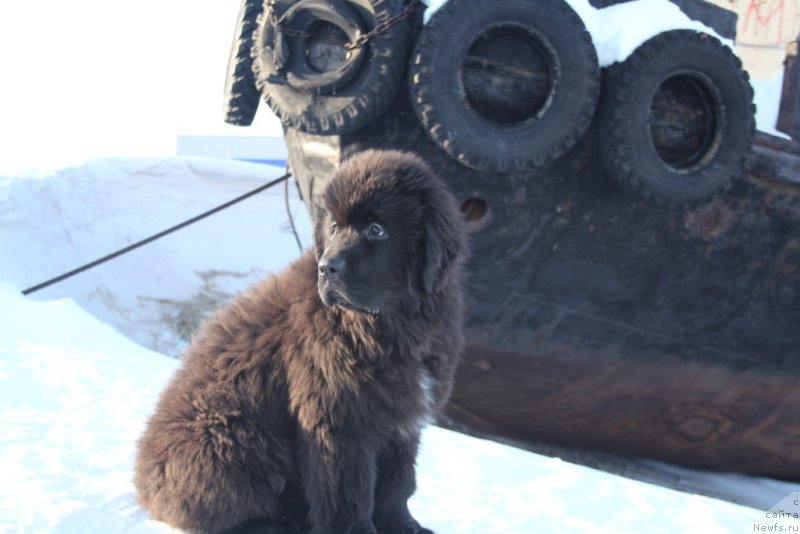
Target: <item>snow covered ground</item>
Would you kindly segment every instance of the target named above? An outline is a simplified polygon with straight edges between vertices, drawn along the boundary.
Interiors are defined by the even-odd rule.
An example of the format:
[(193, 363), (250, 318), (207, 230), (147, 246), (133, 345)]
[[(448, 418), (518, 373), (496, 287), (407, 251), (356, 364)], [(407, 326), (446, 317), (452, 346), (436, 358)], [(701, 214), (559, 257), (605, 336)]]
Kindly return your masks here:
[[(0, 486), (0, 525), (3, 532), (147, 533), (168, 532), (172, 529), (152, 520), (136, 503), (131, 481), (134, 443), (164, 384), (179, 362), (138, 346), (66, 299), (43, 303), (23, 299), (10, 284), (0, 285), (0, 414), (0, 464), (3, 474)], [(411, 505), (418, 518), (441, 534), (454, 533), (615, 532), (748, 532), (763, 519), (763, 512), (702, 497), (687, 495), (595, 471), (432, 427), (426, 431), (419, 466), (419, 489)]]
[[(228, 161), (169, 158), (157, 160), (96, 160), (46, 176), (0, 178), (0, 508), (0, 533), (39, 533), (171, 532), (167, 526), (151, 520), (136, 503), (130, 477), (135, 441), (162, 388), (179, 363), (173, 358), (200, 317), (264, 273), (278, 270), (298, 253), (294, 237), (288, 232), (282, 185), (231, 209), (105, 265), (26, 298), (18, 291), (185, 219), (282, 174), (282, 169)], [(670, 533), (751, 532), (778, 525), (786, 532), (800, 531), (800, 522), (763, 511), (793, 492), (800, 492), (800, 485), (749, 477), (703, 473), (669, 466), (653, 465), (688, 486), (750, 504), (762, 510), (636, 481), (433, 427), (426, 431), (419, 461), (419, 490), (411, 504), (417, 517), (440, 534), (459, 533), (523, 534), (558, 532)], [(308, 246), (310, 230), (303, 206), (292, 193), (291, 204), (302, 242)]]

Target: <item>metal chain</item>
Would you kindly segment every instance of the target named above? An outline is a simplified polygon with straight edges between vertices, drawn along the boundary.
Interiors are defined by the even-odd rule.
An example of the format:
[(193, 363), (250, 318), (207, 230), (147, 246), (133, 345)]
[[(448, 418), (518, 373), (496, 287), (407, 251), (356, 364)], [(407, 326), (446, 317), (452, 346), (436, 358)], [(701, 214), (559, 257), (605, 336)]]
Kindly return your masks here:
[[(410, 16), (416, 7), (423, 0), (413, 0), (398, 14), (377, 24), (373, 29), (357, 38), (355, 41), (346, 43), (343, 47), (347, 50), (353, 50), (361, 47), (368, 43), (374, 37), (386, 31), (392, 26)], [(311, 38), (312, 34), (305, 31), (282, 26), (274, 10), (274, 2), (270, 2), (268, 5), (270, 21), (279, 31), (288, 37), (294, 38), (305, 39)]]
[(347, 50), (353, 50), (362, 47), (372, 38), (386, 31), (396, 23), (405, 19), (412, 13), (421, 0), (412, 0), (400, 13), (384, 21), (379, 23), (370, 31), (362, 35), (352, 43), (348, 43), (343, 46)]

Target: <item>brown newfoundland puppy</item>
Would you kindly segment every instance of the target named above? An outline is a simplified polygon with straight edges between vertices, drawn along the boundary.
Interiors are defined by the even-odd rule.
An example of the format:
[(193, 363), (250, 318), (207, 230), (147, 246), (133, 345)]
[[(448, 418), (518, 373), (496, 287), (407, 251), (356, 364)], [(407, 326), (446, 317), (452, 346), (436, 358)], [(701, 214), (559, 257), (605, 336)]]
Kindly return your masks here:
[(272, 276), (248, 290), (204, 325), (183, 357), (183, 365), (166, 388), (139, 443), (135, 480), (139, 500), (157, 519), (190, 531), (286, 533), (306, 529), (315, 534), (430, 533), (411, 517), (406, 502), (415, 490), (415, 459), (421, 427), (447, 399), (462, 346), (461, 270), (466, 250), (462, 219), (452, 196), (424, 162), (409, 153), (367, 151), (344, 163), (327, 187), (315, 217), (314, 248), (277, 276)]

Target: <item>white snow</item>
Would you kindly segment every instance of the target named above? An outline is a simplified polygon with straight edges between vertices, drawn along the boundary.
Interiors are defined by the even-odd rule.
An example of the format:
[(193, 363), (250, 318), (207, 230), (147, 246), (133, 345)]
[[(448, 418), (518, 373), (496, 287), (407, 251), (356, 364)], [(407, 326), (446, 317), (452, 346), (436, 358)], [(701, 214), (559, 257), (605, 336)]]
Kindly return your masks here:
[(784, 71), (780, 71), (774, 76), (768, 80), (759, 80), (751, 77), (750, 82), (754, 89), (754, 102), (756, 105), (756, 122), (758, 129), (769, 134), (787, 139), (792, 139), (788, 135), (776, 129), (776, 126), (779, 114), (781, 97), (783, 88)]
[[(278, 169), (231, 162), (177, 158), (151, 161), (95, 161), (45, 177), (0, 180), (0, 474), (0, 533), (144, 533), (173, 532), (170, 528), (149, 518), (136, 502), (130, 476), (136, 440), (163, 387), (179, 363), (128, 339), (135, 334), (156, 346), (176, 337), (171, 319), (159, 320), (160, 309), (145, 305), (149, 299), (189, 299), (206, 287), (201, 272), (227, 269), (231, 274), (220, 282), (219, 293), (232, 292), (266, 271), (275, 271), (298, 254), (292, 237), (278, 228), (286, 219), (281, 189), (245, 201), (225, 215), (214, 216), (197, 229), (182, 230), (166, 239), (34, 296), (38, 301), (18, 294), (21, 288), (180, 220), (280, 174)], [(747, 533), (772, 524), (800, 529), (796, 521), (771, 518), (764, 511), (800, 486), (733, 475), (703, 475), (724, 494), (726, 484), (736, 484), (742, 493), (760, 493), (762, 511), (711, 498), (679, 492), (432, 427), (425, 430), (418, 465), (419, 490), (410, 503), (414, 514), (439, 534), (468, 533), (529, 534), (535, 532)], [(305, 244), (309, 244), (307, 216), (299, 208), (295, 212)], [(691, 471), (675, 468), (676, 477), (691, 477)]]
[(12, 533), (57, 532), (69, 533), (148, 532), (168, 531), (153, 522), (136, 506), (131, 487), (131, 465), (134, 446), (146, 416), (177, 362), (138, 346), (88, 314), (73, 302), (65, 299), (43, 303), (23, 299), (9, 284), (2, 284), (0, 291), (0, 415), (0, 531)]
[[(94, 318), (68, 299), (39, 303), (21, 297), (9, 284), (0, 285), (0, 389), (0, 464), (3, 474), (0, 484), (0, 523), (4, 532), (112, 533), (170, 532), (167, 526), (154, 521), (136, 503), (131, 480), (135, 442), (163, 386), (178, 365), (177, 361), (142, 348)], [(410, 506), (419, 519), (440, 534), (486, 532), (510, 534), (540, 532), (747, 532), (764, 517), (761, 511), (652, 486), (436, 428), (426, 429), (419, 461), (419, 489)]]
[[(700, 22), (691, 19), (669, 0), (635, 0), (600, 9), (593, 7), (588, 0), (565, 0), (583, 21), (591, 36), (597, 52), (599, 66), (605, 67), (617, 62), (624, 61), (636, 48), (649, 39), (666, 31), (681, 29), (695, 30), (714, 36), (733, 49), (733, 42), (718, 35), (714, 30)], [(428, 22), (434, 13), (447, 3), (447, 0), (427, 0), (428, 7), (424, 15), (424, 22)]]
[[(86, 165), (62, 170), (44, 179), (0, 179), (0, 275), (23, 290), (179, 223), (284, 174), (282, 168), (232, 161), (197, 158), (169, 158), (146, 160), (90, 160)], [(186, 342), (159, 325), (165, 322), (193, 325), (206, 309), (199, 308), (205, 303), (212, 307), (268, 272), (277, 270), (297, 254), (298, 248), (289, 229), (282, 184), (210, 218), (97, 268), (35, 294), (36, 299), (73, 295), (79, 304), (137, 342), (176, 357)], [(310, 223), (304, 204), (297, 198), (295, 184), (290, 184), (291, 204), (303, 245), (310, 245)]]
[(583, 19), (591, 35), (597, 51), (599, 66), (604, 67), (623, 61), (638, 47), (651, 38), (663, 32), (680, 29), (693, 30), (714, 36), (733, 50), (733, 42), (718, 35), (714, 30), (700, 22), (691, 19), (669, 0), (638, 0), (622, 3), (599, 10), (592, 7), (587, 0), (571, 0), (571, 5)]

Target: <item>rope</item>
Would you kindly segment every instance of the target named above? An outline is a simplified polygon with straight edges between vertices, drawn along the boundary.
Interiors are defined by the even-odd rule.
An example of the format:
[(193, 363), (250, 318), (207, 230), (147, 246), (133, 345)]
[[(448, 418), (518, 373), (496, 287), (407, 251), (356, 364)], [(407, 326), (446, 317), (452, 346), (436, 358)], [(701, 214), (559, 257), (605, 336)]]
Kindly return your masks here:
[[(299, 237), (298, 233), (291, 210), (289, 199), (289, 184), (288, 180), (284, 182), (284, 197), (285, 207), (288, 217), (292, 232), (294, 236), (300, 252), (303, 252), (303, 247)], [(286, 167), (286, 172), (290, 174), (288, 163)]]
[(84, 265), (73, 270), (36, 285), (22, 291), (22, 295), (28, 295), (81, 273), (152, 242), (214, 214), (285, 181), (292, 175), (289, 171), (282, 176), (275, 179), (225, 203), (181, 223), (105, 256)]

